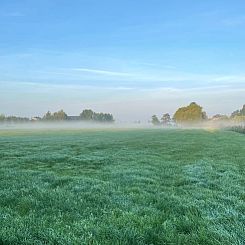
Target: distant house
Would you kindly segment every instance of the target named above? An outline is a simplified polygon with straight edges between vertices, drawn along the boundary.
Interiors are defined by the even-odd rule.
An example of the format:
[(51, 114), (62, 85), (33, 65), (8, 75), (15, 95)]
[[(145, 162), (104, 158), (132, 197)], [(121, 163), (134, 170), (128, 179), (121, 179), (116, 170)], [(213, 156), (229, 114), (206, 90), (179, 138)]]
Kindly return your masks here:
[(82, 120), (81, 119), (81, 117), (79, 116), (69, 116), (68, 115), (67, 120), (72, 121)]
[(40, 121), (41, 119), (41, 117), (33, 117), (32, 116), (31, 121)]

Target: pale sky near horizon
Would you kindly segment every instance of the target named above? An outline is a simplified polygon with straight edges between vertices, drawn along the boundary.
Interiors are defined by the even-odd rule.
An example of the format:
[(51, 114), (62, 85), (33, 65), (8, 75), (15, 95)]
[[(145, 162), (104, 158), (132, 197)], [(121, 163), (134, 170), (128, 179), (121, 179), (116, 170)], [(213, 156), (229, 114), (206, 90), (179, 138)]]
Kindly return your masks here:
[(195, 101), (202, 106), (209, 116), (217, 113), (228, 114), (245, 104), (245, 0), (208, 0), (204, 1), (188, 0), (117, 0), (39, 0), (35, 1), (1, 0), (0, 5), (0, 113), (27, 116), (43, 115), (47, 110), (55, 111), (62, 108), (70, 115), (79, 114), (84, 108), (113, 113), (118, 121), (148, 120), (154, 114), (160, 115), (166, 112), (173, 114), (177, 108)]

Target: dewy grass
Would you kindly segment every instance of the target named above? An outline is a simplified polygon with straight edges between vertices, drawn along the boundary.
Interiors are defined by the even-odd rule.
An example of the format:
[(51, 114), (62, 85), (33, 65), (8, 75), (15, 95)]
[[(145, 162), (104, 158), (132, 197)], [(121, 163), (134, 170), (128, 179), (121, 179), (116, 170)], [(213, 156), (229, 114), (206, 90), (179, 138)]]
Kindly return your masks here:
[(0, 244), (141, 244), (244, 244), (245, 220), (245, 135), (227, 131), (177, 130), (162, 130), (87, 131), (58, 131), (43, 133), (33, 131), (28, 133), (0, 132)]

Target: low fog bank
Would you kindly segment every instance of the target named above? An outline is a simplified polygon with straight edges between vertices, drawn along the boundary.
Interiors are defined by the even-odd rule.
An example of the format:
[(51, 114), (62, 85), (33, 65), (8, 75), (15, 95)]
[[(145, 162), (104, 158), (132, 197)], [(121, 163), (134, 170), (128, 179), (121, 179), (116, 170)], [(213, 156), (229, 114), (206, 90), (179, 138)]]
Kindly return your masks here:
[(19, 122), (12, 122), (0, 123), (0, 130), (5, 130), (24, 129), (28, 129), (32, 130), (39, 129), (50, 129), (54, 130), (69, 129), (105, 129), (136, 128), (149, 128), (154, 127), (149, 123), (142, 124), (134, 123), (104, 123), (88, 122), (76, 121), (72, 122), (66, 121), (63, 122), (59, 121), (54, 121), (52, 122), (27, 122), (23, 123)]
[(203, 129), (209, 128), (216, 129), (222, 129), (234, 127), (241, 126), (245, 127), (245, 122), (240, 122), (229, 120), (219, 121), (215, 121), (210, 120), (206, 121), (197, 123), (186, 123), (178, 124), (177, 126), (178, 128), (189, 129)]
[(0, 130), (8, 130), (23, 129), (27, 130), (44, 129), (60, 130), (65, 129), (78, 129), (76, 130), (83, 129), (161, 129), (159, 128), (166, 129), (204, 129), (208, 128), (217, 129), (223, 129), (232, 127), (237, 126), (245, 126), (245, 122), (221, 121), (208, 121), (200, 123), (184, 123), (180, 124), (162, 125), (158, 125), (156, 126), (150, 123), (116, 123), (118, 122), (110, 123), (106, 123), (84, 122), (66, 122), (55, 121), (51, 122), (27, 122), (23, 123), (19, 122), (12, 122), (0, 123)]

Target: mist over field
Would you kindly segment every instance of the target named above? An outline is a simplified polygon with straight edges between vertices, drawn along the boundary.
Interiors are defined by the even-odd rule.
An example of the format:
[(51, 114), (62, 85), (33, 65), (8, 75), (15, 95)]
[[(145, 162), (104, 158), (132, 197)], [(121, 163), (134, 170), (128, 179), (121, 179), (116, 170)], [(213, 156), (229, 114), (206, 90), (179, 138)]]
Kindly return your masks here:
[(148, 124), (126, 123), (111, 123), (81, 122), (64, 122), (56, 121), (58, 122), (53, 121), (55, 122), (38, 122), (32, 123), (34, 122), (18, 123), (4, 123), (0, 124), (0, 129), (58, 129), (105, 129), (136, 128), (150, 128), (154, 127), (149, 123)]
[(205, 122), (189, 123), (180, 124), (164, 125), (154, 125), (150, 122), (146, 123), (116, 123), (118, 122), (110, 123), (83, 122), (80, 121), (76, 122), (68, 122), (55, 121), (51, 122), (12, 122), (0, 123), (0, 130), (7, 130), (24, 129), (29, 130), (48, 129), (57, 130), (68, 129), (72, 130), (72, 129), (76, 130), (83, 129), (101, 129), (99, 130), (108, 129), (115, 129), (113, 130), (120, 129), (224, 129), (233, 127), (238, 126), (245, 126), (245, 122), (224, 121), (218, 122), (209, 121)]

